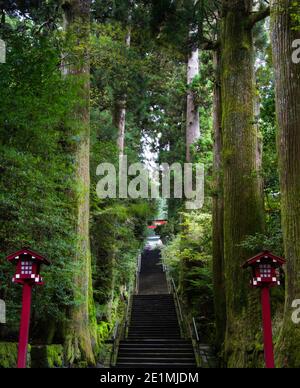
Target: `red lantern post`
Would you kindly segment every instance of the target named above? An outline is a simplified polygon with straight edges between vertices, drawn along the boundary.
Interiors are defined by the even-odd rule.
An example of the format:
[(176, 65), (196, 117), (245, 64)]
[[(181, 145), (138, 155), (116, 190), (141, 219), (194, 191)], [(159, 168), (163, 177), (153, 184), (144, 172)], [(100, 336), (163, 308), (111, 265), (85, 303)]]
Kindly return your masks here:
[(272, 324), (270, 294), (270, 288), (280, 285), (280, 274), (278, 270), (287, 262), (282, 258), (274, 255), (267, 251), (265, 251), (260, 254), (248, 260), (243, 266), (243, 268), (251, 267), (253, 276), (250, 283), (252, 287), (259, 288), (261, 289), (262, 318), (263, 324), (264, 348), (266, 368), (275, 368), (274, 353), (273, 347)]
[(261, 291), (262, 313), (263, 326), (264, 342), (265, 360), (267, 368), (275, 368), (274, 355), (273, 347), (272, 324), (271, 312), (270, 295), (270, 291), (269, 287), (262, 287)]
[(26, 368), (27, 354), (29, 334), (30, 322), (31, 305), (32, 287), (35, 285), (43, 285), (43, 279), (40, 275), (40, 270), (41, 264), (50, 265), (49, 261), (39, 254), (29, 249), (24, 249), (8, 256), (7, 260), (16, 265), (16, 272), (13, 278), (13, 282), (19, 284), (23, 285), (22, 308), (20, 327), (18, 358), (18, 368)]

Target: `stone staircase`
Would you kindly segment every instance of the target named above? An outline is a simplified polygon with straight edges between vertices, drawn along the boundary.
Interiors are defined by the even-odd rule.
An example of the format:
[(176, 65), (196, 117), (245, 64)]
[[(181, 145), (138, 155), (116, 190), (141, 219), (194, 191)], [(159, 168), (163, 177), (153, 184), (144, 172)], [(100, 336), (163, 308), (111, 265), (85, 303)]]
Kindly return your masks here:
[(117, 364), (117, 368), (177, 368), (184, 367), (191, 368), (196, 367), (195, 355), (191, 341), (182, 339), (173, 295), (169, 294), (167, 284), (166, 277), (160, 264), (160, 255), (158, 251), (149, 251), (144, 253), (142, 257), (139, 294), (133, 297), (131, 313), (131, 318), (127, 338), (120, 342)]

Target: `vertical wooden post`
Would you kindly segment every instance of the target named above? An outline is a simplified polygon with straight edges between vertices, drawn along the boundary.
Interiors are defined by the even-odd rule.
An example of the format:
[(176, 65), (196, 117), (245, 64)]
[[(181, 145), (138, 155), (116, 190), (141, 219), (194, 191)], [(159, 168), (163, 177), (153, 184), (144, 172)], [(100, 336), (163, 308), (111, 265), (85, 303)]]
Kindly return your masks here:
[(271, 314), (270, 295), (270, 290), (268, 286), (266, 286), (261, 289), (262, 312), (263, 326), (264, 344), (264, 348), (266, 368), (270, 369), (275, 368), (274, 353), (273, 347), (272, 324)]
[(19, 345), (18, 354), (18, 363), (17, 367), (22, 369), (26, 368), (27, 360), (28, 341), (29, 337), (30, 318), (31, 310), (32, 284), (25, 282), (23, 286), (22, 307), (21, 319), (20, 328)]

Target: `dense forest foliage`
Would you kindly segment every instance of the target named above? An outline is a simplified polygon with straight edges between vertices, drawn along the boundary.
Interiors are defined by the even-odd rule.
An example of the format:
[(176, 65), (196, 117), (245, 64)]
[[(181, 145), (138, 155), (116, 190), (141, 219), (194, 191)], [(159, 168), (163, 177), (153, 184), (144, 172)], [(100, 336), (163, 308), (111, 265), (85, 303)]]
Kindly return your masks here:
[(259, 291), (249, 288), (249, 273), (241, 269), (242, 264), (253, 255), (265, 250), (286, 258), (287, 264), (281, 274), (282, 286), (271, 290), (277, 368), (300, 367), (300, 326), (292, 318), (300, 298), (300, 51), (300, 4), (298, 0), (200, 0), (153, 1), (133, 0), (55, 0), (13, 1), (0, 0), (0, 39), (6, 44), (6, 62), (0, 64), (0, 298), (6, 302), (6, 324), (0, 324), (0, 367), (14, 367), (16, 362), (20, 310), (21, 288), (11, 283), (13, 269), (5, 256), (23, 247), (29, 247), (44, 254), (51, 262), (51, 267), (44, 269), (45, 286), (34, 288), (30, 342), (31, 367), (81, 367), (107, 365), (111, 349), (110, 340), (117, 322), (122, 322), (126, 313), (128, 299), (134, 288), (137, 261), (149, 232), (147, 226), (159, 217), (162, 200), (141, 198), (98, 198), (97, 189), (100, 178), (99, 163), (112, 163), (119, 170), (120, 157), (127, 155), (129, 165), (140, 162), (147, 166), (157, 163), (203, 163), (205, 171), (205, 200), (202, 209), (187, 210), (185, 198), (177, 199), (174, 192), (166, 202), (168, 223), (155, 229), (164, 242), (162, 258), (174, 280), (188, 320), (194, 318), (202, 339), (213, 348), (219, 367), (257, 368), (264, 366)]

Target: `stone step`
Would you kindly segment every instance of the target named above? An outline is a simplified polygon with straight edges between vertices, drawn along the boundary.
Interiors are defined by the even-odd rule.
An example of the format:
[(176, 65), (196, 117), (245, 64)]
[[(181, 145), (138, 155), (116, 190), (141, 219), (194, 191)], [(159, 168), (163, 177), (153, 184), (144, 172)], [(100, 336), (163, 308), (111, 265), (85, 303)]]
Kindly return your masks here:
[(122, 368), (164, 368), (173, 367), (177, 368), (192, 367), (196, 367), (195, 357), (193, 347), (191, 342), (181, 338), (180, 328), (179, 324), (173, 295), (168, 293), (166, 277), (160, 262), (160, 253), (157, 251), (146, 251), (142, 256), (140, 279), (140, 294), (133, 297), (128, 337), (125, 341), (121, 341), (119, 345), (119, 351), (117, 363), (117, 367)]
[(195, 368), (197, 367), (196, 363), (179, 361), (170, 365), (170, 363), (169, 362), (165, 362), (155, 363), (152, 361), (150, 362), (124, 362), (120, 363), (118, 362), (116, 366), (118, 368), (128, 368), (132, 369), (136, 368), (151, 369), (158, 369), (167, 368), (165, 369), (174, 368), (178, 369), (181, 368)]

